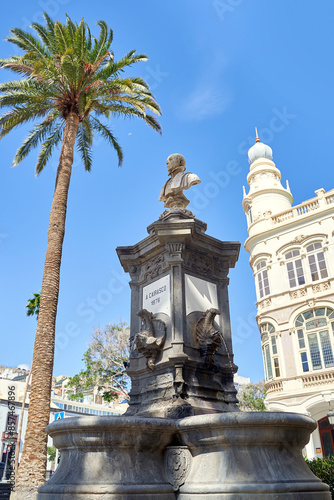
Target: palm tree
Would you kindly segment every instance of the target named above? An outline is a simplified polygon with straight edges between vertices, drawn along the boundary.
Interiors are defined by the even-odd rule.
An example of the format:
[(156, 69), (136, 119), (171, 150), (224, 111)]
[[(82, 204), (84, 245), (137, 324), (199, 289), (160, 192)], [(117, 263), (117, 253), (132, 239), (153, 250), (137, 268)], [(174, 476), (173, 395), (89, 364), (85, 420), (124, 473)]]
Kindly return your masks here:
[(55, 22), (45, 13), (46, 26), (36, 23), (31, 24), (38, 36), (19, 29), (13, 29), (7, 40), (23, 50), (23, 55), (0, 60), (0, 67), (7, 68), (19, 74), (21, 79), (0, 84), (0, 107), (5, 108), (5, 112), (0, 118), (0, 139), (19, 125), (35, 119), (43, 119), (32, 130), (17, 150), (13, 164), (18, 165), (34, 147), (41, 143), (41, 148), (37, 159), (36, 174), (41, 172), (57, 146), (62, 143), (49, 222), (48, 239), (41, 293), (40, 307), (33, 356), (31, 393), (26, 436), (16, 486), (16, 498), (28, 500), (36, 497), (37, 487), (45, 482), (47, 447), (46, 427), (49, 421), (50, 398), (54, 355), (55, 326), (59, 287), (59, 278), (68, 194), (75, 144), (81, 156), (85, 169), (91, 171), (91, 151), (94, 133), (100, 134), (116, 150), (119, 166), (123, 158), (121, 148), (107, 124), (102, 121), (117, 116), (139, 117), (156, 131), (161, 132), (157, 119), (146, 111), (160, 114), (160, 109), (144, 80), (138, 77), (121, 78), (123, 70), (134, 63), (147, 60), (147, 56), (131, 51), (116, 63), (110, 48), (114, 34), (104, 21), (98, 21), (99, 36), (95, 38), (83, 20), (77, 25), (67, 16), (66, 24)]

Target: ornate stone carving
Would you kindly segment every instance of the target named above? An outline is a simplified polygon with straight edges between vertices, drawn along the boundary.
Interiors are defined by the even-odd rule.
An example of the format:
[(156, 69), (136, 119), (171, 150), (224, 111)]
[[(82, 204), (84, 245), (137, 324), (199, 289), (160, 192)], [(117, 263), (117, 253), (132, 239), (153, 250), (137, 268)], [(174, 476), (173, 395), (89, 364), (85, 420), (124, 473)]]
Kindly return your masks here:
[(189, 450), (186, 446), (168, 446), (165, 455), (165, 468), (167, 479), (172, 486), (174, 491), (178, 491), (179, 489), (185, 482), (190, 470), (191, 460), (191, 454)]
[(189, 252), (189, 257), (188, 264), (193, 271), (201, 273), (205, 275), (212, 273), (213, 268), (214, 264), (213, 265), (213, 260), (208, 257), (192, 252), (190, 254)]
[(167, 243), (166, 246), (167, 249), (170, 254), (177, 254), (182, 253), (182, 252), (184, 248), (184, 244), (180, 242), (174, 242), (172, 243)]
[(271, 304), (271, 299), (269, 298), (264, 300), (259, 303), (259, 307), (262, 309), (270, 306)]
[(290, 299), (295, 299), (306, 296), (307, 294), (307, 290), (305, 289), (299, 289), (301, 290), (290, 291), (289, 293)]
[(190, 188), (192, 186), (201, 182), (199, 178), (196, 174), (189, 173), (185, 173), (186, 167), (185, 168), (186, 163), (185, 158), (180, 154), (173, 154), (168, 157), (166, 162), (168, 173), (170, 177), (161, 189), (159, 200), (164, 202), (164, 207), (170, 209), (177, 208), (186, 209), (190, 201), (184, 196), (183, 191)]
[(136, 351), (144, 355), (147, 359), (147, 366), (151, 371), (155, 370), (155, 364), (158, 354), (162, 349), (164, 344), (166, 333), (166, 326), (164, 322), (154, 318), (153, 314), (145, 309), (143, 309), (136, 314), (142, 319), (142, 330), (135, 335), (133, 346)]
[(147, 262), (144, 266), (143, 270), (145, 279), (152, 279), (156, 277), (164, 271), (168, 266), (168, 265), (165, 260), (165, 255), (161, 254)]
[(173, 208), (166, 210), (159, 216), (159, 220), (163, 220), (162, 221), (170, 219), (177, 217), (178, 218), (188, 218), (192, 219), (194, 218), (194, 214), (189, 210), (184, 208), (178, 208), (180, 207), (176, 208)]
[(215, 316), (221, 313), (216, 309), (212, 308), (204, 312), (202, 316), (196, 323), (194, 329), (194, 336), (196, 341), (199, 346), (201, 356), (204, 357), (204, 362), (208, 367), (212, 366), (213, 362), (213, 358), (215, 353), (219, 348), (221, 344), (222, 338), (222, 333), (215, 329), (214, 322)]
[(329, 290), (331, 287), (331, 283), (329, 282), (323, 282), (325, 283), (320, 283), (312, 286), (312, 290), (315, 292), (319, 292)]
[(299, 235), (295, 237), (291, 242), (292, 243), (301, 243), (308, 237), (304, 235)]

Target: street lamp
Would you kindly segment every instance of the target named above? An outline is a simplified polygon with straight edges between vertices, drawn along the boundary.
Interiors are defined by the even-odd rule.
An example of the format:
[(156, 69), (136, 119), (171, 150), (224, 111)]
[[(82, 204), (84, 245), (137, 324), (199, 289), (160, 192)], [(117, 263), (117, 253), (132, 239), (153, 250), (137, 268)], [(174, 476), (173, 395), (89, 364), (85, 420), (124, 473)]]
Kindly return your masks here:
[(327, 415), (329, 422), (330, 425), (333, 426), (334, 426), (334, 411), (329, 411)]

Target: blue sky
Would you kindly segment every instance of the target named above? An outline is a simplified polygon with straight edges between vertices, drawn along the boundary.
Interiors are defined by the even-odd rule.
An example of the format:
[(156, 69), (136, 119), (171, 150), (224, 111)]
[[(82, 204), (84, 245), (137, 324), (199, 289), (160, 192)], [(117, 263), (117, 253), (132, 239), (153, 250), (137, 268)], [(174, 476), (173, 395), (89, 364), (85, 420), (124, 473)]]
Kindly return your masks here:
[[(334, 4), (329, 0), (316, 3), (305, 0), (252, 0), (180, 0), (135, 2), (70, 0), (19, 1), (0, 18), (1, 58), (13, 54), (14, 47), (4, 40), (13, 26), (28, 29), (31, 21), (41, 22), (44, 9), (56, 20), (64, 21), (67, 12), (74, 21), (84, 18), (94, 32), (93, 25), (102, 18), (114, 29), (114, 51), (116, 60), (134, 48), (149, 55), (149, 62), (136, 64), (130, 71), (147, 79), (162, 109), (163, 136), (156, 134), (142, 122), (117, 120), (110, 123), (124, 150), (124, 166), (118, 169), (115, 153), (102, 142), (95, 143), (92, 173), (86, 173), (76, 157), (70, 189), (62, 265), (56, 336), (55, 374), (75, 374), (82, 366), (81, 360), (93, 328), (109, 322), (129, 321), (130, 291), (115, 251), (116, 246), (131, 245), (147, 236), (146, 227), (162, 214), (163, 206), (158, 200), (160, 189), (167, 177), (165, 163), (168, 154), (177, 152), (185, 155), (188, 170), (199, 175), (203, 183), (188, 191), (192, 209), (196, 216), (208, 224), (207, 234), (223, 240), (238, 241), (242, 243), (239, 261), (230, 274), (230, 301), (235, 358), (240, 374), (256, 381), (264, 377), (259, 335), (255, 320), (256, 311), (254, 281), (243, 244), (247, 236), (246, 221), (242, 209), (242, 190), (249, 168), (246, 151), (254, 142), (254, 126), (258, 127), (260, 138), (272, 147), (276, 164), (282, 173), (282, 180), (289, 179), (295, 205), (314, 196), (314, 190), (322, 187), (328, 190), (333, 188), (333, 160), (328, 152), (334, 136), (333, 61), (334, 31)], [(24, 307), (32, 292), (40, 291), (46, 249), (48, 220), (52, 200), (57, 162), (57, 154), (37, 179), (33, 173), (38, 150), (16, 168), (11, 168), (12, 159), (27, 130), (22, 127), (1, 141), (1, 170), (0, 195), (3, 215), (0, 226), (1, 271), (0, 364), (12, 366), (31, 363), (36, 324), (34, 319), (26, 317)], [(1, 82), (13, 77), (9, 71), (0, 70)]]

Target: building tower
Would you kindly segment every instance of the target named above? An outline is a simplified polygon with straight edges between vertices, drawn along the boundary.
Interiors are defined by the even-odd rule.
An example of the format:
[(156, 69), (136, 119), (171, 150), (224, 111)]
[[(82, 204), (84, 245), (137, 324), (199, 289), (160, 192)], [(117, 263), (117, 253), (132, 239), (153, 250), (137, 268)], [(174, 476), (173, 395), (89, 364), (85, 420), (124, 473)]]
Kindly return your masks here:
[(332, 411), (334, 416), (334, 199), (334, 189), (327, 192), (322, 188), (314, 192), (317, 196), (293, 207), (288, 181), (285, 189), (281, 183), (281, 173), (274, 163), (271, 148), (261, 142), (257, 135), (256, 142), (248, 151), (250, 170), (247, 179), (249, 187), (248, 195), (244, 187), (243, 208), (247, 218), (248, 236), (244, 246), (250, 255), (250, 264), (254, 274), (257, 298), (257, 320), (260, 332), (267, 393), (267, 404), (270, 410), (289, 411), (308, 414), (318, 422), (318, 426), (305, 450), (309, 458), (334, 455), (334, 429), (328, 416)]

